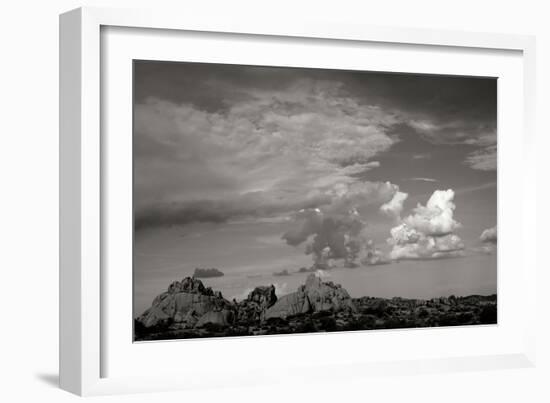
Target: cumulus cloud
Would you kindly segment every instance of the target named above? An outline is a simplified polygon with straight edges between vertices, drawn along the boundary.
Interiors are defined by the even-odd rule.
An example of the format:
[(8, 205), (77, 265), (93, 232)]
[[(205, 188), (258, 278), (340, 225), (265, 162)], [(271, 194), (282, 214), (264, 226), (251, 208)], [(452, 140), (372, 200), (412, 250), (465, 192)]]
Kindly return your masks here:
[(497, 226), (495, 225), (494, 227), (486, 229), (481, 233), (480, 240), (484, 243), (493, 244), (497, 244)]
[(331, 274), (325, 270), (319, 269), (314, 272), (315, 276), (324, 280), (325, 280), (331, 277)]
[[(333, 198), (330, 204), (321, 207), (301, 210), (294, 215), (294, 227), (281, 236), (289, 245), (296, 246), (306, 244), (305, 252), (312, 255), (314, 265), (323, 268), (329, 268), (334, 265), (336, 261), (342, 261), (346, 267), (355, 267), (358, 263), (369, 264), (379, 264), (382, 260), (381, 252), (377, 251), (369, 240), (366, 230), (366, 219), (368, 214), (391, 202), (399, 192), (399, 187), (388, 182), (364, 182), (353, 184), (349, 186), (337, 186), (333, 191)], [(396, 200), (403, 199), (399, 195)]]
[(136, 218), (142, 227), (205, 220), (224, 220), (234, 216), (253, 216), (261, 213), (280, 214), (331, 202), (339, 190), (353, 191), (357, 175), (377, 167), (381, 164), (372, 159), (398, 141), (388, 134), (389, 129), (400, 122), (399, 116), (374, 105), (364, 104), (346, 92), (339, 82), (301, 79), (282, 89), (236, 88), (229, 103), (218, 111), (208, 111), (191, 104), (178, 104), (151, 97), (135, 107), (135, 184)]
[(453, 219), (453, 215), (456, 207), (453, 202), (454, 196), (454, 192), (451, 188), (447, 190), (436, 190), (432, 195), (425, 206), (419, 205), (413, 210), (414, 214), (407, 216), (404, 221), (410, 227), (427, 235), (434, 236), (440, 236), (452, 233), (462, 225)]
[(284, 239), (288, 245), (295, 246), (299, 245), (307, 240), (312, 235), (319, 231), (323, 223), (324, 219), (323, 214), (320, 209), (316, 208), (313, 209), (301, 210), (293, 216), (297, 223), (295, 227), (283, 234), (282, 239)]
[(372, 240), (368, 240), (364, 246), (361, 250), (359, 257), (361, 264), (366, 266), (379, 265), (390, 263), (389, 257), (382, 251), (378, 248), (376, 246)]
[(436, 190), (432, 195), (425, 206), (418, 204), (413, 213), (402, 220), (400, 224), (390, 230), (391, 237), (387, 241), (392, 248), (388, 257), (393, 260), (413, 259), (445, 258), (463, 255), (464, 244), (459, 236), (453, 233), (461, 224), (454, 220), (453, 214), (456, 206), (453, 202), (455, 192), (451, 189), (446, 190)]
[(403, 192), (397, 191), (389, 202), (385, 203), (380, 207), (380, 211), (386, 215), (395, 219), (399, 220), (401, 216), (401, 212), (403, 211), (403, 205), (409, 194)]
[(389, 242), (393, 247), (390, 253), (390, 258), (393, 260), (412, 259), (453, 257), (462, 255), (464, 247), (462, 240), (456, 234), (450, 234), (440, 237), (428, 236), (422, 233), (417, 233), (418, 237), (414, 241), (411, 239), (406, 240), (400, 239), (390, 238)]

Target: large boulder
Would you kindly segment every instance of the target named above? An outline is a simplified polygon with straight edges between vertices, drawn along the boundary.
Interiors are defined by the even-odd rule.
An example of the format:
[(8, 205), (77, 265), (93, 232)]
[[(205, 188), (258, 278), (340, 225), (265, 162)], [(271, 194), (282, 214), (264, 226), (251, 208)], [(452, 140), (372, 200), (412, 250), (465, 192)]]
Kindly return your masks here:
[(312, 273), (307, 277), (305, 285), (299, 287), (296, 292), (280, 297), (274, 305), (267, 309), (264, 316), (265, 319), (278, 318), (287, 319), (285, 318), (301, 314), (330, 311), (333, 312), (347, 311), (356, 312), (356, 308), (351, 298), (345, 289), (338, 284), (330, 282), (322, 282), (321, 278)]
[(201, 315), (197, 313), (194, 309), (190, 309), (184, 314), (180, 312), (176, 312), (174, 319), (173, 319), (175, 323), (182, 324), (184, 328), (192, 328), (195, 326), (199, 319)]
[(167, 291), (157, 296), (154, 300), (151, 307), (136, 319), (146, 328), (150, 328), (156, 326), (160, 326), (174, 322), (178, 323), (195, 322), (205, 314), (212, 311), (219, 311), (230, 307), (231, 303), (223, 298), (220, 292), (213, 292), (211, 288), (204, 286), (200, 280), (188, 277), (180, 281), (176, 281), (169, 286)]
[(155, 298), (151, 307), (136, 319), (139, 324), (145, 328), (152, 328), (173, 325), (179, 328), (187, 328), (202, 327), (208, 324), (220, 326), (229, 326), (235, 324), (241, 326), (249, 326), (253, 324), (258, 324), (266, 320), (275, 318), (284, 319), (301, 314), (306, 314), (318, 312), (356, 312), (355, 306), (346, 290), (339, 285), (331, 282), (324, 282), (314, 274), (310, 274), (307, 278), (305, 284), (299, 287), (296, 292), (277, 298), (274, 286), (260, 286), (251, 291), (245, 300), (230, 302), (224, 299), (221, 293), (204, 286), (200, 280), (189, 277), (171, 284), (166, 292), (162, 293)]
[(145, 311), (141, 316), (136, 319), (140, 324), (146, 328), (148, 328), (161, 325), (168, 324), (170, 320), (170, 316), (162, 310), (154, 306)]
[(213, 295), (212, 289), (203, 285), (202, 281), (191, 277), (187, 277), (180, 281), (176, 281), (171, 284), (168, 288), (167, 293), (171, 294), (185, 292), (185, 293), (207, 295)]
[(248, 294), (247, 300), (258, 304), (263, 307), (267, 308), (273, 305), (277, 301), (277, 297), (275, 292), (275, 288), (272, 284), (271, 286), (262, 286), (256, 287), (253, 291)]
[(311, 305), (311, 310), (314, 312), (331, 311), (337, 312), (347, 310), (356, 311), (356, 308), (351, 298), (346, 289), (342, 288), (340, 284), (335, 284), (332, 282), (322, 282), (320, 277), (310, 274), (306, 280), (306, 283), (303, 287), (303, 291), (307, 296), (308, 301)]
[(195, 327), (199, 328), (209, 324), (212, 325), (216, 325), (221, 327), (225, 327), (231, 325), (234, 320), (234, 315), (233, 310), (225, 309), (220, 311), (210, 311), (201, 316), (199, 320), (196, 322)]
[(285, 319), (288, 317), (294, 316), (301, 313), (308, 313), (310, 310), (310, 305), (306, 294), (300, 291), (299, 291), (285, 295), (279, 298), (277, 302), (265, 312), (265, 319), (280, 318)]
[(259, 286), (249, 293), (246, 299), (237, 303), (237, 315), (236, 319), (238, 323), (247, 324), (263, 320), (267, 309), (276, 303), (277, 299), (275, 292), (275, 288), (272, 284), (271, 286)]

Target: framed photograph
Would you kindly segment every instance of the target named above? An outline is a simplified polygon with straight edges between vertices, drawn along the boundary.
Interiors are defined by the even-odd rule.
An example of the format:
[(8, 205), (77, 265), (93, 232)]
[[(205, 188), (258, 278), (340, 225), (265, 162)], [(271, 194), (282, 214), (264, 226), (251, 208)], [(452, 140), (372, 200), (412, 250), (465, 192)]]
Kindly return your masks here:
[(86, 8), (64, 13), (60, 19), (60, 244), (60, 381), (63, 388), (81, 395), (118, 393), (298, 381), (385, 373), (395, 374), (528, 366), (534, 364), (534, 294), (537, 267), (529, 238), (536, 221), (528, 190), (534, 187), (533, 147), (534, 39), (526, 36), (354, 26), (314, 21), (224, 20), (159, 12)]

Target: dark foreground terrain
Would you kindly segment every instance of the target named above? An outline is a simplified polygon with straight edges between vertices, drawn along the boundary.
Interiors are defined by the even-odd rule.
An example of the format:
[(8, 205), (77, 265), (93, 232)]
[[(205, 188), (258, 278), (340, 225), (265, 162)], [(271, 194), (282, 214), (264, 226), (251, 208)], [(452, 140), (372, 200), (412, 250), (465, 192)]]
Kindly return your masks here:
[(389, 299), (368, 297), (351, 298), (344, 288), (331, 282), (325, 282), (311, 273), (296, 292), (277, 298), (274, 286), (256, 287), (244, 301), (227, 301), (221, 293), (204, 286), (200, 280), (189, 277), (171, 284), (167, 291), (156, 297), (151, 307), (134, 321), (135, 341), (278, 334), (426, 327), (490, 324), (497, 324), (497, 295), (438, 298), (428, 300), (406, 299), (397, 297)]

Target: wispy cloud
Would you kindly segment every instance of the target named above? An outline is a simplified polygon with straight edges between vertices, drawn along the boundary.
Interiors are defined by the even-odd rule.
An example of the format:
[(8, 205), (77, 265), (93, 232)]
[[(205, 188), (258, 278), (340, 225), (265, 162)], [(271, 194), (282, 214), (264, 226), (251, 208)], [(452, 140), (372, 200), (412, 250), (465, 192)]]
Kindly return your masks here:
[(485, 183), (479, 185), (469, 186), (455, 189), (455, 193), (458, 194), (462, 194), (467, 193), (474, 192), (486, 189), (495, 188), (497, 187), (497, 183), (496, 181), (493, 181)]
[(497, 167), (497, 140), (496, 117), (491, 120), (483, 121), (460, 119), (451, 120), (438, 118), (418, 120), (412, 119), (408, 121), (409, 126), (416, 130), (424, 139), (434, 144), (461, 144), (479, 147), (470, 153), (463, 162), (475, 170), (494, 171)]
[(495, 171), (497, 168), (497, 148), (496, 143), (471, 153), (467, 157), (465, 163), (474, 169), (486, 171)]
[(414, 178), (409, 178), (409, 180), (414, 181), (431, 182), (438, 182), (438, 180), (432, 178), (422, 177), (412, 177)]
[(431, 155), (427, 153), (422, 153), (420, 154), (414, 154), (412, 157), (413, 159), (418, 160), (427, 159), (431, 158)]
[[(373, 158), (391, 147), (398, 139), (388, 134), (388, 129), (401, 121), (395, 113), (373, 105), (361, 103), (342, 88), (342, 84), (336, 81), (302, 79), (283, 89), (232, 88), (240, 94), (222, 111), (210, 112), (189, 104), (180, 104), (155, 98), (149, 98), (135, 107), (135, 170), (136, 228), (164, 225), (182, 225), (196, 221), (224, 222), (230, 219), (249, 216), (266, 217), (327, 204), (358, 182), (357, 173), (379, 167), (380, 163)], [(222, 93), (230, 89), (220, 87)]]

